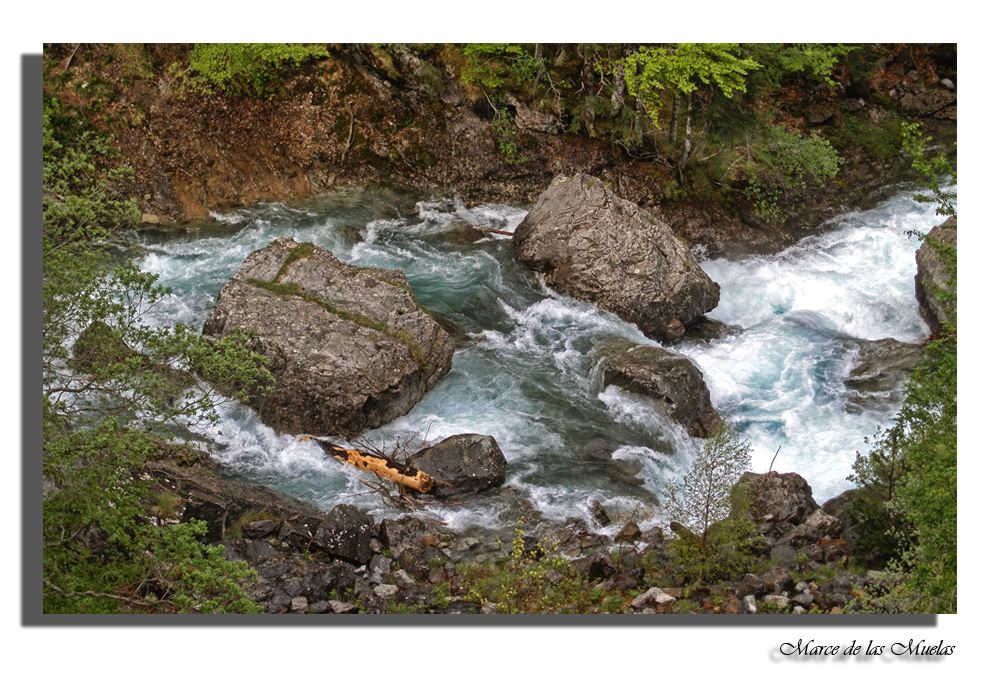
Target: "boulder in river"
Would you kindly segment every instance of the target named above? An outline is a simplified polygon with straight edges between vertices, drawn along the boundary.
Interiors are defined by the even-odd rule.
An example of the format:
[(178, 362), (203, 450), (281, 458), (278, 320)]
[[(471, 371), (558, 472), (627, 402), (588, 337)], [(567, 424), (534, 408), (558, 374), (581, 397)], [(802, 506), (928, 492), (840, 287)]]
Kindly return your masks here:
[(712, 405), (710, 393), (700, 372), (689, 359), (659, 347), (642, 345), (634, 345), (611, 351), (602, 362), (603, 382), (605, 387), (612, 386), (653, 399), (664, 408), (667, 416), (686, 429), (691, 436), (704, 438), (709, 437), (721, 423), (720, 417)]
[(450, 437), (430, 447), (423, 449), (409, 459), (410, 464), (435, 478), (436, 483), (431, 493), (438, 496), (449, 496), (462, 493), (470, 493), (503, 485), (505, 478), (506, 458), (493, 437), (479, 434), (462, 434)]
[(926, 236), (916, 255), (917, 271), (915, 278), (915, 288), (921, 314), (925, 320), (934, 330), (950, 317), (945, 303), (941, 301), (935, 293), (936, 290), (955, 291), (954, 282), (950, 280), (946, 267), (935, 250), (933, 243), (939, 243), (946, 247), (957, 247), (957, 218), (953, 216), (940, 225), (934, 227)]
[(671, 229), (634, 204), (615, 195), (598, 179), (582, 173), (571, 178), (563, 176), (555, 178), (517, 228), (512, 240), (514, 255), (528, 267), (540, 272), (548, 285), (561, 293), (592, 302), (636, 325), (648, 336), (658, 340), (673, 340), (683, 335), (687, 327), (718, 304), (720, 288), (701, 268), (690, 250), (675, 237)]
[(400, 271), (356, 267), (342, 262), (325, 249), (283, 237), (252, 253), (220, 292), (217, 305), (205, 323), (203, 333), (210, 340), (219, 339), (239, 330), (253, 332), (255, 349), (267, 356), (276, 389), (258, 405), (261, 421), (279, 431), (331, 435), (374, 427), (407, 413), (450, 368), (455, 343), (446, 331), (417, 303), (404, 275)]
[(898, 403), (902, 401), (904, 389), (908, 375), (921, 361), (924, 349), (920, 344), (906, 343), (890, 338), (871, 341), (854, 340), (860, 347), (856, 364), (843, 384), (849, 389), (847, 409), (850, 412), (859, 412), (863, 409), (882, 403)]

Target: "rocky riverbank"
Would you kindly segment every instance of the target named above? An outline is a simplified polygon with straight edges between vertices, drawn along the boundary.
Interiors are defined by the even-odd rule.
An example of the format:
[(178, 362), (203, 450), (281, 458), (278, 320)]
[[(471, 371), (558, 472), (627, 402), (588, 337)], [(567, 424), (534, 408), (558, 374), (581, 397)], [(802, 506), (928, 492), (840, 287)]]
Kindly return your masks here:
[[(350, 505), (340, 505), (325, 513), (299, 501), (265, 489), (217, 477), (192, 455), (184, 463), (157, 461), (146, 467), (160, 489), (178, 499), (172, 518), (158, 512), (154, 522), (204, 520), (210, 528), (206, 539), (225, 547), (227, 559), (244, 560), (256, 570), (257, 580), (246, 585), (253, 599), (268, 613), (354, 614), (359, 613), (483, 614), (520, 612), (652, 614), (657, 613), (841, 613), (852, 602), (877, 586), (877, 575), (853, 568), (850, 524), (844, 507), (852, 491), (819, 507), (806, 480), (793, 473), (746, 474), (740, 482), (752, 499), (747, 516), (752, 529), (736, 543), (716, 546), (710, 558), (717, 577), (707, 585), (693, 576), (699, 567), (685, 558), (683, 533), (665, 538), (659, 526), (643, 531), (631, 520), (614, 526), (601, 506), (592, 507), (592, 523), (577, 519), (561, 524), (523, 520), (499, 537), (486, 535), (477, 529), (455, 532), (416, 511), (379, 521)], [(603, 523), (612, 527), (611, 533), (592, 530)]]

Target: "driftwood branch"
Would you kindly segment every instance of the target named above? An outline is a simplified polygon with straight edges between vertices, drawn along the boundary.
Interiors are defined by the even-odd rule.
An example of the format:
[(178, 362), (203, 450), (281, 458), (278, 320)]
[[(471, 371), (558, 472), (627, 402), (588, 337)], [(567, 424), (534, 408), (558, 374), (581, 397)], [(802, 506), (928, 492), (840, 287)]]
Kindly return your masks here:
[(78, 43), (71, 54), (66, 63), (63, 69), (62, 73), (66, 73), (82, 43)]
[(349, 133), (346, 146), (341, 158), (341, 165), (345, 162), (346, 157), (350, 150), (353, 142), (354, 132), (354, 105), (353, 101), (348, 101), (349, 113), (350, 116)]
[(314, 441), (330, 456), (364, 470), (370, 471), (381, 477), (421, 493), (429, 493), (435, 482), (433, 477), (411, 466), (398, 463), (382, 456), (354, 449), (349, 449), (335, 445), (315, 437), (303, 436), (300, 440), (307, 441)]

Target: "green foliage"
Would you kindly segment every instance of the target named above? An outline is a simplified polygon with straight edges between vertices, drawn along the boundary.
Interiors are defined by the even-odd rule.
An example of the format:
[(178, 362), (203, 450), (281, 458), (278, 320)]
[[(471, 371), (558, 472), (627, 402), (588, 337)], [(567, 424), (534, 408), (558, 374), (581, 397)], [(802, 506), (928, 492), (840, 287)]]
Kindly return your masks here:
[(140, 215), (134, 201), (125, 199), (114, 187), (115, 182), (130, 175), (127, 169), (107, 170), (107, 165), (114, 155), (107, 137), (99, 135), (76, 111), (64, 108), (56, 98), (47, 95), (43, 100), (43, 245), (46, 255), (69, 251), (74, 244), (107, 240), (117, 230), (131, 226), (138, 222)]
[(724, 422), (705, 443), (701, 451), (695, 456), (690, 469), (681, 481), (668, 484), (665, 508), (671, 517), (684, 528), (675, 544), (675, 557), (687, 576), (703, 580), (715, 580), (746, 569), (749, 557), (744, 541), (750, 534), (753, 525), (744, 517), (748, 514), (749, 500), (744, 490), (736, 485), (742, 475), (750, 466), (750, 443), (739, 439), (731, 426)]
[(124, 200), (115, 188), (127, 170), (112, 168), (109, 140), (93, 132), (74, 112), (48, 96), (43, 103), (43, 437), (43, 470), (46, 486), (43, 508), (43, 607), (45, 612), (247, 612), (257, 610), (241, 586), (253, 573), (242, 563), (227, 563), (220, 548), (206, 547), (197, 539), (206, 532), (203, 523), (163, 524), (177, 513), (179, 500), (153, 494), (142, 472), (142, 463), (160, 450), (155, 436), (168, 435), (171, 425), (215, 420), (220, 395), (195, 378), (198, 373), (239, 398), (252, 399), (266, 392), (270, 381), (263, 358), (251, 351), (249, 338), (237, 337), (212, 345), (191, 327), (151, 328), (142, 319), (170, 291), (115, 252), (126, 245), (124, 234), (139, 219), (134, 200)]
[(504, 43), (475, 43), (462, 45), (461, 52), (467, 62), (461, 70), (461, 77), (465, 82), (482, 87), (486, 91), (490, 92), (504, 87), (515, 88), (533, 80), (540, 68), (544, 68), (546, 62), (526, 53), (520, 45)]
[(837, 175), (842, 161), (836, 151), (828, 141), (816, 135), (803, 138), (789, 131), (784, 126), (777, 125), (765, 128), (751, 141), (748, 150), (751, 161), (743, 169), (745, 184), (744, 195), (754, 206), (758, 217), (769, 220), (782, 220), (785, 215), (785, 209), (808, 185), (820, 185)]
[(917, 180), (920, 185), (929, 190), (931, 194), (918, 194), (913, 197), (920, 202), (937, 203), (937, 214), (949, 216), (957, 214), (956, 204), (957, 194), (952, 188), (957, 184), (957, 173), (943, 152), (933, 156), (928, 155), (927, 148), (930, 138), (922, 134), (918, 123), (902, 123), (901, 128), (903, 150), (910, 161), (912, 169), (917, 175)]
[(275, 96), (279, 79), (284, 73), (314, 59), (326, 58), (327, 52), (322, 46), (285, 43), (201, 43), (195, 45), (189, 56), (190, 70), (187, 80), (188, 85), (202, 92), (217, 91), (229, 96), (267, 98)]
[(197, 540), (207, 531), (203, 522), (164, 525), (143, 520), (147, 484), (136, 476), (139, 465), (157, 449), (154, 438), (106, 419), (86, 429), (80, 429), (59, 437), (46, 437), (42, 473), (55, 490), (43, 502), (43, 610), (47, 613), (185, 612), (218, 613), (249, 613), (257, 610), (242, 585), (255, 574), (243, 563), (225, 561), (222, 548), (205, 546)]
[(514, 165), (524, 162), (524, 158), (520, 153), (517, 140), (517, 129), (513, 117), (507, 108), (502, 108), (498, 113), (491, 126), (496, 141), (497, 149), (508, 165)]
[(778, 87), (788, 77), (798, 77), (835, 87), (837, 83), (832, 76), (835, 68), (855, 47), (841, 44), (807, 43), (782, 44), (778, 43), (757, 43), (743, 46), (747, 52), (761, 65), (760, 76), (770, 90)]
[(730, 43), (681, 43), (671, 47), (640, 47), (639, 51), (629, 54), (622, 62), (626, 84), (630, 93), (641, 101), (649, 114), (655, 127), (659, 128), (663, 105), (662, 96), (666, 93), (689, 95), (702, 86), (717, 87), (726, 98), (730, 98), (737, 92), (746, 92), (746, 77), (749, 72), (761, 66), (754, 60), (738, 56), (739, 45)]
[[(908, 380), (903, 405), (890, 428), (877, 434), (871, 454), (857, 457), (853, 478), (859, 490), (850, 512), (861, 524), (858, 532), (882, 551), (876, 564), (886, 566), (884, 589), (857, 605), (865, 611), (921, 613), (955, 613), (957, 604), (957, 248), (928, 239), (952, 284), (949, 289), (933, 291), (948, 310), (946, 319), (927, 344), (923, 358)], [(937, 184), (939, 172), (947, 172), (946, 161), (924, 159), (923, 140), (914, 141), (915, 127), (904, 132), (915, 169), (923, 173), (922, 183), (934, 193), (925, 200), (938, 201), (938, 213), (955, 214), (955, 194)], [(886, 537), (877, 543), (879, 530), (885, 530)]]
[(891, 118), (880, 124), (871, 123), (865, 116), (843, 116), (836, 125), (825, 134), (838, 151), (846, 151), (852, 148), (859, 148), (877, 159), (886, 160), (898, 157), (902, 149), (902, 123), (897, 119)]
[(898, 493), (909, 467), (899, 443), (900, 430), (894, 429), (887, 432), (878, 431), (872, 441), (874, 445), (868, 455), (863, 456), (859, 453), (854, 464), (854, 472), (849, 478), (856, 486), (858, 491), (849, 509), (849, 513), (857, 535), (854, 553), (875, 568), (885, 568), (892, 560), (898, 560), (910, 544), (912, 527), (905, 521), (905, 517), (896, 508)]
[(518, 523), (508, 558), (495, 565), (471, 565), (463, 568), (471, 599), (482, 605), (494, 603), (499, 614), (549, 613), (590, 613), (603, 605), (605, 610), (623, 605), (625, 600), (618, 598), (607, 599), (604, 592), (587, 583), (565, 558), (559, 556), (551, 546), (547, 546), (542, 555), (525, 552), (524, 531)]

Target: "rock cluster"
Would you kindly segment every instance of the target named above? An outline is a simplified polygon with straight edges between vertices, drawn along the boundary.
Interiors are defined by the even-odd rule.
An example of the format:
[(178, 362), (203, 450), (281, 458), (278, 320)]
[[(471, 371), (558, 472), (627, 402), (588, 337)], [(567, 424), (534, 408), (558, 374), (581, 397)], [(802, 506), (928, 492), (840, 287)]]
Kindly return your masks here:
[[(497, 604), (478, 600), (464, 565), (489, 565), (511, 551), (510, 533), (505, 535), (505, 546), (474, 528), (459, 534), (411, 513), (376, 521), (370, 514), (348, 505), (339, 505), (327, 512), (269, 490), (215, 477), (207, 470), (176, 467), (166, 462), (148, 463), (147, 470), (183, 502), (180, 520), (202, 519), (209, 523), (208, 541), (225, 546), (227, 559), (247, 561), (257, 572), (257, 581), (249, 585), (250, 596), (268, 613), (310, 613), (347, 614), (360, 612), (495, 613)], [(557, 588), (574, 571), (583, 586), (607, 594), (620, 593), (625, 610), (647, 614), (697, 611), (706, 613), (839, 612), (871, 584), (874, 576), (853, 574), (840, 568), (851, 547), (844, 525), (846, 495), (818, 507), (805, 480), (795, 474), (746, 475), (739, 484), (751, 494), (750, 515), (756, 530), (752, 540), (768, 568), (732, 576), (735, 580), (686, 588), (682, 579), (670, 584), (676, 537), (665, 538), (657, 526), (643, 531), (634, 521), (627, 521), (614, 536), (593, 533), (584, 520), (573, 518), (558, 524), (538, 523), (521, 535), (522, 554), (533, 560), (554, 552), (568, 561), (569, 571), (547, 570), (541, 587)], [(828, 578), (802, 578), (801, 574), (825, 572)], [(466, 442), (483, 441), (476, 435), (468, 435)]]

